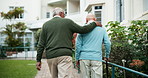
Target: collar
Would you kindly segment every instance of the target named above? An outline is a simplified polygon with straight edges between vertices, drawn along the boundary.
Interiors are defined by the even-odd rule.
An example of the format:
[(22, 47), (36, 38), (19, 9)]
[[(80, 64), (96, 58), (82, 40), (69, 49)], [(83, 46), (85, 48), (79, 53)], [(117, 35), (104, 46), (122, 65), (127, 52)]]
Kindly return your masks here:
[(61, 16), (60, 15), (56, 15), (53, 17), (60, 17), (61, 19)]
[(94, 20), (90, 20), (86, 23), (89, 24), (91, 23), (94, 22)]

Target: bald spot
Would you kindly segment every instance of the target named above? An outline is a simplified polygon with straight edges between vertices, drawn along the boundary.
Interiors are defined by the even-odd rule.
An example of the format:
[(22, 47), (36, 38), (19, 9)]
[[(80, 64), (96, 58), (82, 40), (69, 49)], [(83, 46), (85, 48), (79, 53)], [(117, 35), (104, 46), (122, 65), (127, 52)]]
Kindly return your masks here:
[(95, 22), (96, 18), (95, 15), (90, 13), (89, 13), (86, 18), (87, 21), (92, 20), (94, 20)]

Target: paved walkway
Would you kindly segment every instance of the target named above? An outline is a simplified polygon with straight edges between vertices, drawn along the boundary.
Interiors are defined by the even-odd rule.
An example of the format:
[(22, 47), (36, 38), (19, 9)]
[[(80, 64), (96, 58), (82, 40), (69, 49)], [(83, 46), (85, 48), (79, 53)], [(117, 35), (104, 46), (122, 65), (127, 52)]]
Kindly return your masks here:
[[(40, 71), (38, 71), (37, 76), (36, 74), (35, 78), (51, 78), (50, 74), (49, 73), (48, 65), (47, 64), (46, 59), (42, 59), (42, 67)], [(74, 78), (80, 78), (78, 72), (77, 74), (77, 70), (75, 69), (73, 69), (74, 74), (73, 72)]]
[(46, 60), (44, 58), (42, 61), (42, 66), (40, 71), (38, 71), (37, 76), (36, 74), (35, 78), (51, 78), (49, 72), (48, 66)]

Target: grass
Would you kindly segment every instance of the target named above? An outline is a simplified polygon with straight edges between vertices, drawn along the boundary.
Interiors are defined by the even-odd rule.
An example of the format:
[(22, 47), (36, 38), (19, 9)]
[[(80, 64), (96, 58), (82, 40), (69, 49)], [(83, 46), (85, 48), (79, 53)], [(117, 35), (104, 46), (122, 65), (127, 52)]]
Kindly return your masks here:
[(35, 67), (36, 61), (28, 60), (0, 60), (0, 78), (34, 78), (37, 72), (36, 68)]

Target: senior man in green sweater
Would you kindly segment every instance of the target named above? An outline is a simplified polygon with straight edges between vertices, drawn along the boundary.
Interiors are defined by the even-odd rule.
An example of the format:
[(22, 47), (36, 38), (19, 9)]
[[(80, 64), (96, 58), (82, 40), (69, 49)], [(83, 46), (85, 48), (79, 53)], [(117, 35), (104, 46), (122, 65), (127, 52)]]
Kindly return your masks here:
[(96, 21), (84, 26), (80, 26), (72, 21), (72, 20), (64, 18), (65, 17), (63, 9), (59, 8), (55, 8), (53, 12), (53, 18), (45, 23), (44, 24), (42, 28), (42, 32), (41, 32), (37, 48), (37, 62), (36, 67), (39, 71), (41, 68), (41, 60), (43, 52), (44, 50), (46, 53), (47, 62), (48, 64), (51, 76), (50, 78), (73, 78), (72, 75), (73, 64), (72, 63), (72, 39), (73, 33), (80, 33), (82, 34), (87, 33), (91, 31), (97, 26), (103, 26), (98, 22), (96, 22)]

